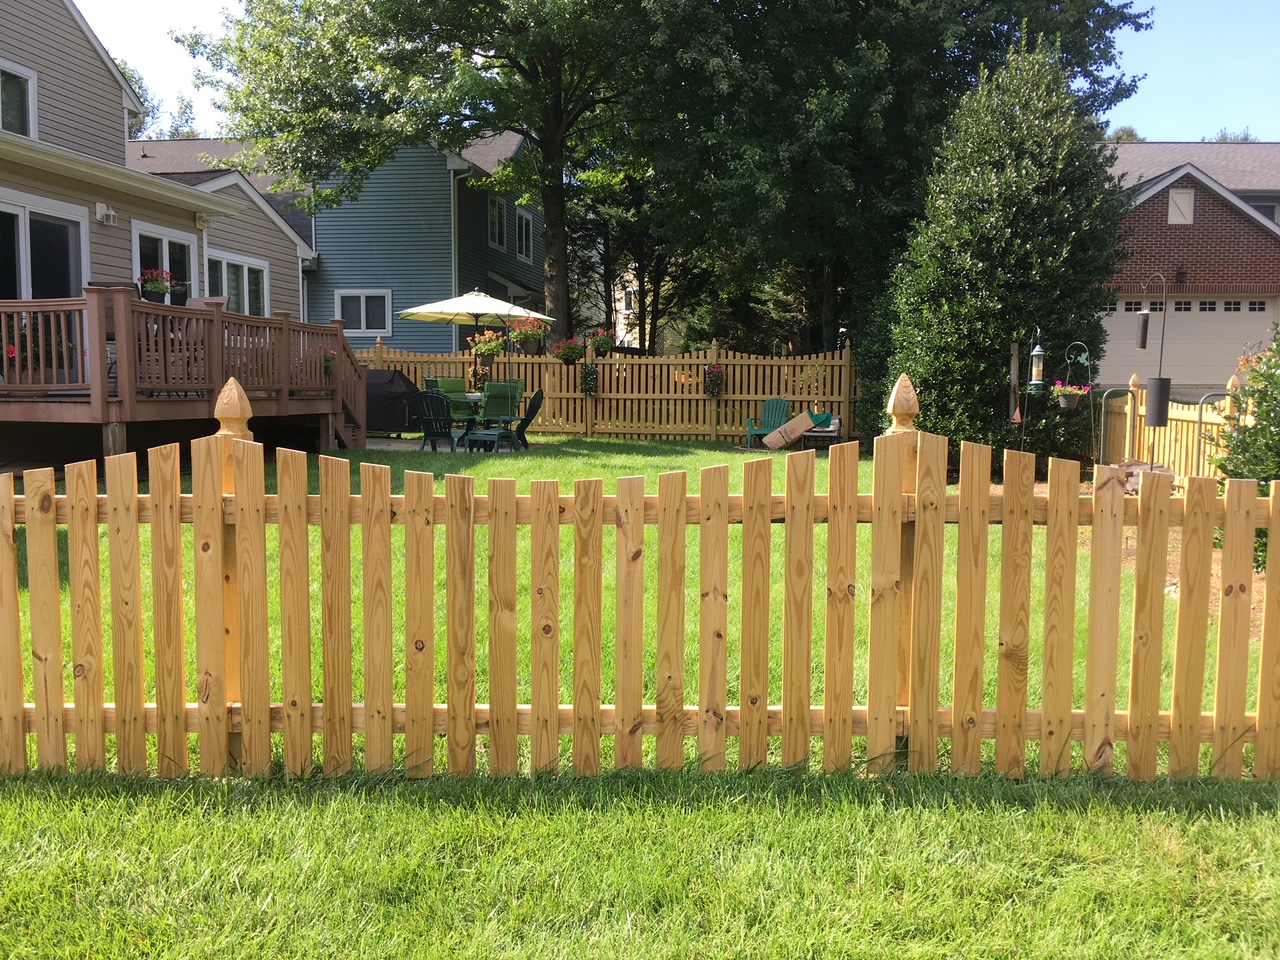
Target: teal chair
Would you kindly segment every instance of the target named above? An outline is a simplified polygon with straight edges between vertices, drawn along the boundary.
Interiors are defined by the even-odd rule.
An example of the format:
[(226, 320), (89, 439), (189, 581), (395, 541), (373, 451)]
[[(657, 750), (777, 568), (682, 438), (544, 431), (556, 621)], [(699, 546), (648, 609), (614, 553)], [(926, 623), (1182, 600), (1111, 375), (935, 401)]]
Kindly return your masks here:
[(484, 398), (478, 418), (479, 423), (485, 427), (494, 425), (505, 427), (520, 419), (520, 407), (523, 391), (523, 381), (491, 381), (485, 385)]
[(756, 437), (764, 437), (773, 432), (788, 422), (789, 416), (789, 401), (784, 398), (771, 398), (762, 403), (760, 419), (748, 418), (747, 425), (747, 448), (751, 448)]
[(452, 415), (456, 421), (463, 422), (474, 416), (474, 411), (470, 402), (466, 398), (466, 381), (462, 378), (435, 378), (436, 386), (433, 388), (450, 399)]

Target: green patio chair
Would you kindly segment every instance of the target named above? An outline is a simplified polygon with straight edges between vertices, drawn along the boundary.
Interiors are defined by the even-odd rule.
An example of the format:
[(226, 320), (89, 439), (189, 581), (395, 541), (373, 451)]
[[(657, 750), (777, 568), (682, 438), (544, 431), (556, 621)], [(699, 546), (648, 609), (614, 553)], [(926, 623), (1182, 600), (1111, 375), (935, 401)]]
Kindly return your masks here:
[(464, 422), (472, 417), (475, 412), (471, 403), (466, 397), (467, 390), (464, 378), (435, 378), (436, 385), (434, 389), (449, 398), (451, 403), (452, 415), (455, 421)]
[(762, 403), (760, 419), (748, 418), (747, 425), (747, 448), (751, 448), (756, 437), (763, 438), (788, 422), (789, 416), (789, 401), (783, 398), (771, 398)]
[(506, 427), (520, 419), (520, 406), (523, 390), (523, 383), (519, 381), (491, 381), (485, 385), (484, 397), (478, 419), (481, 425), (486, 427), (493, 426)]
[(469, 416), (461, 431), (455, 432), (455, 419), (450, 398), (438, 391), (421, 391), (410, 398), (410, 424), (413, 429), (421, 429), (424, 436), (419, 450), (424, 450), (427, 443), (431, 443), (433, 452), (437, 452), (437, 441), (448, 440), (451, 452), (457, 453), (459, 443), (464, 441), (476, 421)]
[(514, 427), (504, 426), (472, 430), (466, 436), (466, 443), (469, 451), (473, 446), (491, 445), (493, 452), (497, 452), (505, 441), (514, 452), (530, 448), (525, 433), (539, 412), (544, 399), (543, 390), (539, 389), (531, 397), (523, 417)]

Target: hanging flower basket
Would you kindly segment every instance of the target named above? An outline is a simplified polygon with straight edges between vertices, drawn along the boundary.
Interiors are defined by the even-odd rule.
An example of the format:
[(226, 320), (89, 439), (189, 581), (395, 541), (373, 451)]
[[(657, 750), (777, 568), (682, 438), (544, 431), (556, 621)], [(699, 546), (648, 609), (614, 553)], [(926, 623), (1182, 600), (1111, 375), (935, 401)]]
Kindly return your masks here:
[(1079, 400), (1079, 395), (1062, 395), (1058, 397), (1060, 407), (1066, 409), (1074, 409), (1078, 406)]
[(725, 373), (722, 363), (713, 363), (704, 367), (704, 394), (709, 397), (717, 397), (723, 393), (725, 382)]
[(1087, 397), (1091, 391), (1090, 385), (1079, 386), (1070, 384), (1065, 384), (1061, 381), (1057, 381), (1050, 392), (1058, 401), (1061, 408), (1066, 409), (1076, 409), (1081, 398)]
[(599, 367), (593, 363), (583, 364), (580, 381), (582, 392), (587, 395), (595, 395), (598, 393), (599, 379)]
[(585, 342), (578, 338), (569, 338), (550, 346), (550, 352), (554, 357), (567, 365), (573, 365), (585, 355), (586, 349)]

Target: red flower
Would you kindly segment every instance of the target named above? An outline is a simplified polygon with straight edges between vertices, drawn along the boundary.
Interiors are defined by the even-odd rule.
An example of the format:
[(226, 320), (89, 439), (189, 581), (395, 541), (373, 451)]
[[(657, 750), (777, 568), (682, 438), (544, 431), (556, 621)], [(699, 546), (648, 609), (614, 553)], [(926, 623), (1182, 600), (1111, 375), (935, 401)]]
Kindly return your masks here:
[(18, 353), (17, 348), (15, 345), (10, 344), (7, 349), (7, 354), (9, 359), (15, 359)]

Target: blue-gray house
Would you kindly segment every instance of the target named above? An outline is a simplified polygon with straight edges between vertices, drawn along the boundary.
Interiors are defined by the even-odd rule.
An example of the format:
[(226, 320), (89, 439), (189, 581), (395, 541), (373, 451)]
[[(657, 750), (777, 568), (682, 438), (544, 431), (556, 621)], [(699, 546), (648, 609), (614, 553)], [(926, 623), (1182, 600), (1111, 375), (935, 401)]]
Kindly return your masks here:
[(403, 148), (392, 162), (373, 172), (357, 201), (318, 213), (315, 220), (316, 265), (307, 275), (308, 314), (312, 321), (340, 317), (354, 348), (373, 346), (379, 336), (388, 347), (423, 352), (450, 352), (464, 347), (467, 331), (456, 327), (399, 319), (397, 312), (423, 303), (447, 298), (475, 289), (539, 311), (543, 309), (543, 250), (541, 210), (516, 203), (516, 197), (474, 189), (470, 181), (491, 174), (501, 162), (515, 155), (524, 141), (516, 134), (504, 134), (475, 142), (459, 156), (427, 146)]

